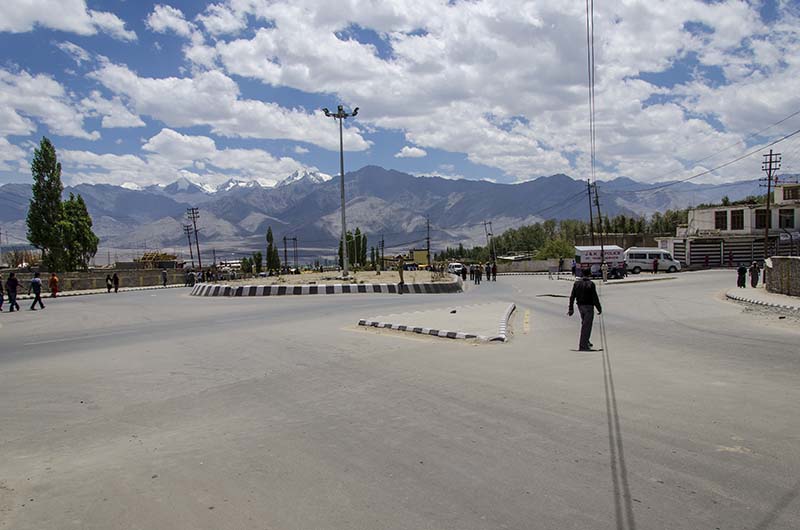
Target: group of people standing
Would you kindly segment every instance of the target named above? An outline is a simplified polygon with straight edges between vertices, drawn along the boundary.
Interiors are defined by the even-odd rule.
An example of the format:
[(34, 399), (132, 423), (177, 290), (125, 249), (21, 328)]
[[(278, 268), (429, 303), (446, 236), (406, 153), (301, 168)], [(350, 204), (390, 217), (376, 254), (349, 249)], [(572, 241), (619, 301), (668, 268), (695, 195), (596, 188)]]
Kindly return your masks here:
[(753, 261), (749, 268), (744, 264), (740, 264), (737, 270), (737, 286), (740, 288), (746, 288), (746, 278), (749, 272), (751, 287), (753, 288), (757, 288), (761, 271), (760, 267), (756, 261)]
[(468, 273), (470, 279), (475, 285), (479, 285), (484, 275), (487, 281), (496, 281), (497, 275), (497, 267), (496, 263), (487, 263), (484, 265), (478, 264), (474, 264), (462, 267), (461, 272), (462, 280), (466, 280)]
[[(8, 296), (9, 308), (9, 312), (20, 311), (20, 307), (17, 301), (17, 297), (21, 288), (21, 284), (15, 272), (10, 272), (7, 280), (4, 283), (0, 274), (0, 311), (3, 311), (4, 300), (6, 295)], [(27, 294), (33, 294), (34, 298), (29, 310), (35, 311), (38, 303), (40, 310), (45, 308), (41, 297), (43, 286), (41, 276), (39, 272), (35, 272), (28, 286)], [(59, 289), (59, 279), (55, 273), (51, 273), (49, 283), (51, 299), (57, 297)]]

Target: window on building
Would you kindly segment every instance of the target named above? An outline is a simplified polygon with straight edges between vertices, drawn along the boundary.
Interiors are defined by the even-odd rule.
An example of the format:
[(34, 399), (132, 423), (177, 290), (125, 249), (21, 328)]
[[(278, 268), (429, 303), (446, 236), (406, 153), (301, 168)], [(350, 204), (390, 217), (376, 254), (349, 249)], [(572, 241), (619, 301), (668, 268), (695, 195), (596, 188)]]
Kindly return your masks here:
[(755, 219), (755, 228), (757, 229), (772, 228), (771, 223), (771, 219), (768, 218), (767, 211), (766, 209), (757, 209)]
[(715, 211), (715, 229), (720, 230), (728, 230), (727, 215), (728, 215), (726, 210), (721, 211)]
[(779, 209), (779, 228), (784, 228), (791, 229), (795, 228), (795, 209)]
[(790, 187), (783, 187), (783, 196), (784, 200), (800, 200), (800, 186), (794, 186)]
[(731, 210), (731, 230), (744, 230), (744, 210)]

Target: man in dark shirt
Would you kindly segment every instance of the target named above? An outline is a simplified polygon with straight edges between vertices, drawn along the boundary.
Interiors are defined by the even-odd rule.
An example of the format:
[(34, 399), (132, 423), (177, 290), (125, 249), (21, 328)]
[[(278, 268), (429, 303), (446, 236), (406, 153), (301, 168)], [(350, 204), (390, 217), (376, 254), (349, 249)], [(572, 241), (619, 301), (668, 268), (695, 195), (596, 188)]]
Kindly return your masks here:
[(8, 279), (6, 283), (6, 290), (8, 297), (10, 308), (10, 313), (16, 310), (19, 311), (20, 307), (16, 300), (17, 296), (17, 291), (19, 283), (14, 272), (11, 272)]
[(579, 351), (592, 351), (592, 346), (590, 339), (593, 324), (594, 308), (597, 308), (598, 315), (602, 313), (602, 309), (596, 289), (595, 285), (591, 280), (591, 271), (587, 268), (582, 271), (582, 277), (574, 282), (569, 301), (569, 305), (568, 316), (574, 315), (574, 304), (576, 300), (581, 317), (581, 329), (579, 343)]

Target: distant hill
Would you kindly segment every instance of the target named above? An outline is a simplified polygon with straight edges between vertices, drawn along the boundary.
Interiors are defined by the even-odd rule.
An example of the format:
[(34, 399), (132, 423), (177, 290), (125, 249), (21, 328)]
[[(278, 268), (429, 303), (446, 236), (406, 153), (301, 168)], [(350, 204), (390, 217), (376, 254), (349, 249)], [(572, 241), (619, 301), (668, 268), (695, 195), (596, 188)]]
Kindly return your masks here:
[[(229, 181), (213, 190), (182, 178), (172, 184), (135, 189), (133, 185), (81, 184), (64, 190), (83, 195), (104, 249), (174, 248), (180, 252), (187, 243), (181, 225), (185, 223), (185, 209), (193, 205), (200, 208), (201, 245), (235, 257), (235, 252), (262, 248), (267, 227), (271, 226), (277, 241), (296, 236), (305, 256), (334, 255), (341, 226), (339, 179), (318, 173), (300, 172), (288, 176), (274, 187), (265, 187), (257, 181)], [(492, 222), (494, 232), (546, 219), (588, 219), (587, 183), (560, 173), (517, 184), (497, 184), (486, 181), (458, 180), (412, 175), (375, 166), (367, 166), (346, 175), (347, 223), (352, 230), (357, 226), (368, 234), (371, 246), (383, 235), (389, 254), (423, 243), (427, 218), (431, 222), (434, 248), (461, 242), (467, 245), (485, 242), (484, 220)], [(733, 200), (762, 192), (756, 180), (716, 185), (687, 182), (647, 184), (624, 178), (599, 183), (603, 215), (648, 215), (658, 211), (717, 201), (726, 195)], [(0, 187), (0, 220), (4, 233), (24, 240), (26, 214), (31, 192), (28, 184), (7, 184)]]

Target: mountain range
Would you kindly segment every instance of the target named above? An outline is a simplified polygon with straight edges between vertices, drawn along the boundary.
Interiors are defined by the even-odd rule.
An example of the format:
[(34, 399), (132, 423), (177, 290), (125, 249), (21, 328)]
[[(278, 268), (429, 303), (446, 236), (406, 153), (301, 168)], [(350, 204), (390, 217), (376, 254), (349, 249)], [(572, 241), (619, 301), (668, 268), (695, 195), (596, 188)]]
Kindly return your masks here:
[[(282, 237), (297, 238), (301, 261), (335, 256), (341, 228), (340, 180), (318, 172), (297, 171), (271, 188), (257, 182), (230, 180), (215, 188), (199, 185), (183, 178), (165, 186), (82, 184), (66, 187), (63, 194), (81, 193), (94, 220), (94, 229), (101, 240), (98, 261), (104, 263), (106, 251), (135, 253), (144, 249), (172, 250), (186, 256), (187, 240), (181, 225), (186, 224), (186, 208), (199, 207), (200, 242), (204, 257), (214, 249), (225, 259), (264, 247), (267, 228), (271, 226), (276, 240), (282, 245)], [(498, 234), (509, 228), (547, 219), (588, 219), (587, 182), (558, 174), (516, 184), (500, 184), (487, 181), (459, 180), (412, 175), (375, 166), (367, 166), (345, 175), (347, 227), (367, 233), (371, 247), (384, 235), (387, 253), (423, 246), (429, 219), (433, 249), (460, 243), (467, 245), (486, 243), (485, 221), (492, 221), (491, 229)], [(624, 178), (599, 183), (602, 215), (644, 215), (720, 200), (724, 195), (734, 200), (761, 193), (757, 179), (717, 185), (675, 181), (647, 184)], [(11, 244), (24, 242), (27, 209), (31, 194), (30, 184), (11, 184), (0, 185), (0, 227)]]

